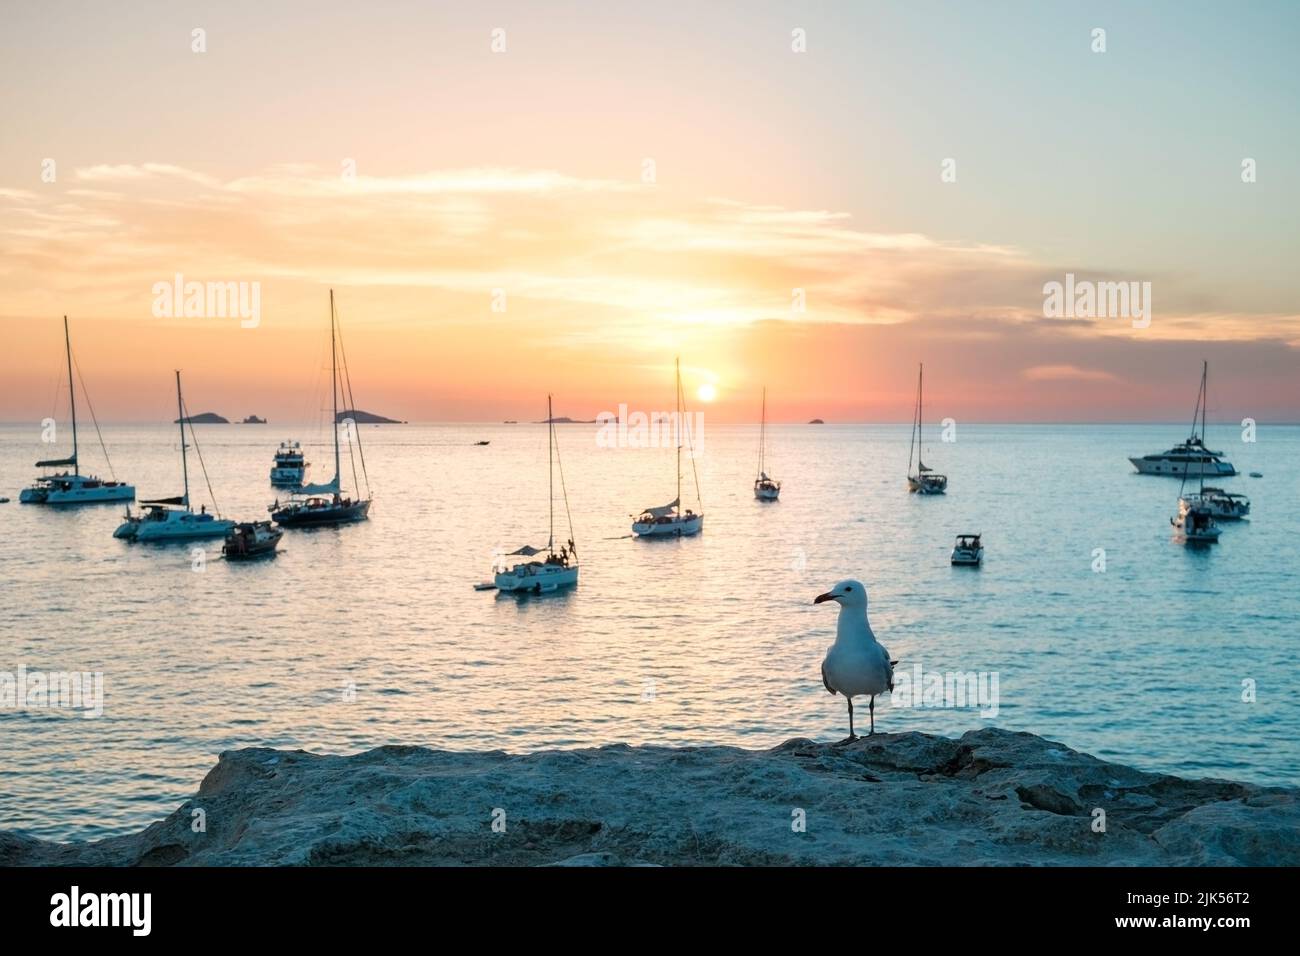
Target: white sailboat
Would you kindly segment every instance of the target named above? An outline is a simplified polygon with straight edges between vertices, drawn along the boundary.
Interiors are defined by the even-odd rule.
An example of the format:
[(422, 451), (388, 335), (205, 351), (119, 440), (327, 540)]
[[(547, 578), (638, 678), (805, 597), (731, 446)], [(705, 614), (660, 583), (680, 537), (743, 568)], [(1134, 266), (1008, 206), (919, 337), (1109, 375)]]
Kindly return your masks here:
[[(114, 532), (113, 537), (139, 542), (194, 540), (225, 536), (237, 523), (206, 512), (206, 505), (197, 513), (193, 512), (190, 505), (185, 427), (188, 417), (183, 400), (179, 369), (176, 376), (178, 417), (181, 441), (181, 451), (184, 492), (180, 497), (140, 501), (145, 510), (139, 514), (133, 514), (128, 506), (125, 520)], [(197, 440), (190, 421), (190, 431), (198, 451)], [(206, 469), (199, 452), (201, 466), (207, 481)]]
[[(351, 440), (355, 437), (356, 447), (367, 489), (367, 495), (364, 499), (347, 497), (341, 493), (341, 467), (338, 402), (340, 387), (338, 380), (338, 360), (342, 344), (336, 332), (338, 325), (332, 288), (330, 294), (331, 348), (331, 376), (334, 465), (334, 476), (329, 482), (304, 485), (294, 490), (288, 503), (281, 505), (278, 500), (268, 508), (275, 522), (284, 527), (308, 527), (344, 524), (366, 520), (372, 502), (359, 430), (349, 428), (349, 450), (351, 455)], [(357, 406), (353, 400), (346, 357), (344, 352), (345, 387), (349, 406), (355, 410)], [(354, 483), (357, 479), (354, 459), (353, 465)]]
[[(924, 464), (922, 458), (923, 406), (923, 363), (918, 370), (918, 389), (914, 412), (912, 439), (909, 446), (908, 485), (911, 492), (928, 495), (945, 493), (948, 480), (946, 476), (935, 472)], [(914, 456), (918, 469), (913, 473), (912, 464)]]
[[(135, 499), (135, 489), (132, 485), (114, 480), (105, 480), (93, 475), (80, 474), (75, 385), (67, 317), (64, 315), (65, 349), (68, 375), (72, 438), (72, 455), (66, 458), (37, 461), (36, 468), (63, 468), (63, 471), (41, 476), (20, 493), (20, 503), (68, 505), (131, 501)], [(101, 437), (100, 444), (111, 473), (112, 467)], [(95, 425), (97, 436), (99, 432), (96, 420)]]
[[(635, 518), (632, 527), (634, 534), (640, 537), (689, 536), (701, 532), (703, 521), (702, 506), (699, 512), (688, 509), (683, 512), (681, 508), (681, 457), (683, 432), (690, 436), (685, 417), (685, 406), (680, 373), (680, 359), (677, 359), (676, 366), (676, 478), (677, 493), (674, 500), (665, 505), (648, 508)], [(695, 467), (692, 447), (692, 469), (695, 480), (697, 507), (700, 507), (698, 477)]]
[[(1206, 472), (1204, 468), (1193, 471), (1189, 468), (1184, 468), (1180, 485), (1179, 512), (1177, 518), (1171, 517), (1170, 522), (1184, 541), (1189, 544), (1212, 543), (1218, 540), (1221, 533), (1208, 499), (1204, 481)], [(1203, 369), (1201, 388), (1198, 394), (1198, 402), (1193, 419), (1193, 429), (1195, 432), (1197, 412), (1201, 421), (1201, 436), (1205, 433), (1207, 364)], [(1183, 495), (1183, 489), (1191, 473), (1197, 474), (1199, 482), (1199, 493), (1195, 495)]]
[[(536, 548), (526, 545), (504, 556), (494, 570), (494, 581), (498, 589), (505, 592), (546, 593), (577, 584), (579, 572), (571, 516), (559, 453), (551, 398), (548, 394), (547, 416), (548, 432), (548, 483), (550, 520), (548, 542), (546, 548)], [(568, 541), (557, 552), (555, 548), (554, 515), (554, 478), (557, 465), (569, 528)], [(504, 559), (514, 557), (533, 557), (546, 554), (544, 559), (510, 563)]]
[(773, 501), (778, 500), (781, 488), (781, 482), (770, 478), (766, 471), (765, 451), (766, 447), (766, 387), (763, 391), (760, 431), (758, 473), (754, 483), (754, 498), (765, 501)]

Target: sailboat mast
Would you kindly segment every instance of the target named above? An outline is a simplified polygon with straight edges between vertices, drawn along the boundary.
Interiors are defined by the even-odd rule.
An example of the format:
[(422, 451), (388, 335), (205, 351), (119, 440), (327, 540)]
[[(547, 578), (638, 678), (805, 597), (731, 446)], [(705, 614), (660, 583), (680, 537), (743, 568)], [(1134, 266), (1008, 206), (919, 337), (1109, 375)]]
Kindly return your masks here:
[(764, 386), (762, 394), (761, 421), (760, 428), (760, 459), (759, 464), (760, 480), (765, 471), (765, 434), (766, 412), (766, 389)]
[[(1208, 361), (1203, 359), (1203, 373), (1201, 387), (1202, 391), (1201, 410), (1202, 408), (1201, 437), (1203, 447), (1206, 436), (1206, 412), (1208, 404)], [(1203, 496), (1204, 493), (1205, 464), (1203, 460), (1200, 464), (1200, 489)]]
[(918, 415), (917, 424), (917, 429), (918, 443), (917, 447), (918, 455), (918, 465), (921, 466), (923, 457), (923, 362), (919, 366), (918, 385), (917, 412)]
[(76, 409), (75, 404), (75, 392), (72, 363), (70, 351), (70, 339), (67, 316), (64, 317), (65, 337), (65, 347), (69, 380), (70, 402), (72, 429), (74, 474), (79, 475), (79, 464)]
[[(333, 291), (331, 288), (330, 293), (331, 348), (332, 398), (332, 428), (334, 439), (335, 484), (340, 481), (341, 475), (338, 429), (337, 357), (335, 341), (335, 308)], [(337, 487), (335, 493), (338, 493)]]
[(175, 374), (176, 378), (178, 409), (178, 419), (180, 431), (184, 488), (183, 504), (185, 508), (189, 509), (188, 475), (185, 436), (185, 416), (183, 406), (181, 387), (180, 371), (176, 370)]
[(676, 433), (676, 499), (678, 514), (682, 512), (680, 498), (681, 472), (680, 460), (682, 425), (682, 391), (680, 375), (680, 359), (678, 356), (675, 361), (676, 373), (676, 398), (677, 412), (675, 425)]
[(548, 432), (548, 498), (550, 531), (549, 529), (548, 551), (553, 551), (554, 533), (554, 498), (553, 494), (554, 450), (554, 424), (552, 406), (552, 396), (548, 393), (548, 410), (547, 414)]

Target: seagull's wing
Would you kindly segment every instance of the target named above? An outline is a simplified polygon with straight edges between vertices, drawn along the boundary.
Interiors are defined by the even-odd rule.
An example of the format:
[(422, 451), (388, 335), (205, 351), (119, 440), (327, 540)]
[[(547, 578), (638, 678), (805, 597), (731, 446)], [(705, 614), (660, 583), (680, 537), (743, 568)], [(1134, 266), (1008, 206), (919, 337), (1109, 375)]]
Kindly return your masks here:
[(893, 670), (898, 661), (890, 659), (890, 655), (886, 649), (880, 646), (880, 653), (883, 658), (886, 672), (888, 689), (892, 692), (894, 687)]
[(826, 689), (831, 694), (835, 696), (836, 692), (829, 683), (826, 672), (826, 665), (824, 660), (821, 666), (821, 672), (823, 683)]

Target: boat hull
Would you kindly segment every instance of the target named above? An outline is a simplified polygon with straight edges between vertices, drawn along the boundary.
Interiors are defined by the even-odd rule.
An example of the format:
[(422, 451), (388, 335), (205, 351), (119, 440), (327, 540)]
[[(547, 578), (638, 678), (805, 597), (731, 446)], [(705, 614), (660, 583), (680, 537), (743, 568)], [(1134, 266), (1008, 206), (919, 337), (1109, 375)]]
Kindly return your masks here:
[(1237, 500), (1219, 499), (1210, 497), (1190, 496), (1179, 499), (1180, 515), (1184, 515), (1194, 508), (1202, 508), (1208, 511), (1215, 520), (1240, 520), (1249, 516), (1250, 510), (1250, 503)]
[(274, 555), (283, 534), (282, 529), (271, 526), (270, 522), (265, 522), (264, 526), (251, 528), (238, 526), (227, 536), (222, 552), (226, 560), (249, 560)]
[(703, 514), (686, 516), (674, 516), (668, 520), (647, 522), (637, 521), (633, 523), (632, 530), (638, 537), (674, 537), (691, 536), (697, 534), (702, 530), (703, 520)]
[(270, 473), (270, 485), (277, 487), (297, 488), (301, 486), (305, 477), (305, 471), (300, 469), (283, 469), (273, 468)]
[(367, 519), (371, 501), (365, 500), (344, 505), (332, 505), (322, 508), (313, 508), (290, 506), (273, 513), (272, 517), (274, 521), (284, 527), (317, 527), (359, 522)]
[(47, 484), (39, 483), (24, 489), (20, 494), (20, 503), (59, 505), (73, 505), (129, 502), (136, 499), (135, 487), (128, 484), (113, 482), (101, 482), (93, 478), (88, 481), (78, 478), (70, 481), (53, 481)]
[(951, 564), (957, 566), (978, 566), (982, 564), (983, 549), (963, 549), (955, 548), (951, 554)]
[(759, 500), (764, 501), (774, 501), (779, 500), (780, 489), (780, 485), (766, 485), (756, 484), (754, 488), (754, 497)]
[(940, 495), (946, 493), (947, 478), (943, 476), (928, 476), (922, 477), (908, 476), (909, 492), (925, 495)]
[(1128, 458), (1139, 474), (1172, 476), (1177, 477), (1197, 476), (1216, 477), (1231, 476), (1237, 474), (1235, 467), (1230, 462), (1216, 461), (1192, 462), (1170, 460), (1161, 458), (1132, 457)]
[(578, 582), (579, 566), (548, 565), (540, 562), (531, 562), (495, 572), (494, 582), (500, 591), (510, 593), (549, 593), (562, 588), (576, 586)]
[(216, 518), (210, 515), (185, 512), (170, 512), (167, 518), (162, 520), (133, 518), (123, 523), (114, 533), (113, 537), (141, 543), (212, 539), (219, 537), (224, 538), (236, 524), (233, 520)]

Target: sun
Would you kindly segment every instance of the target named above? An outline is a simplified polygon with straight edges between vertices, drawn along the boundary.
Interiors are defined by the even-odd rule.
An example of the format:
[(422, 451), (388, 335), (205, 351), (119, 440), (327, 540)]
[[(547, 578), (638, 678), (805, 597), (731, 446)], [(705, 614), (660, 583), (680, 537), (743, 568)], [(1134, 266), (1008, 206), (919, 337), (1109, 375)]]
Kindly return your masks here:
[(717, 388), (711, 383), (706, 382), (700, 385), (697, 390), (697, 396), (701, 402), (713, 402), (717, 396)]

